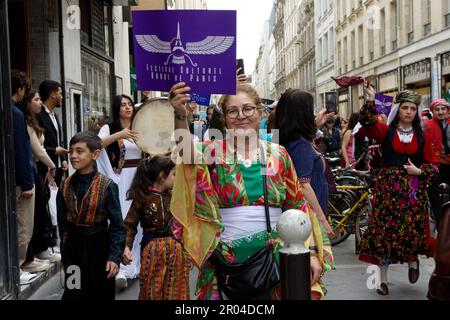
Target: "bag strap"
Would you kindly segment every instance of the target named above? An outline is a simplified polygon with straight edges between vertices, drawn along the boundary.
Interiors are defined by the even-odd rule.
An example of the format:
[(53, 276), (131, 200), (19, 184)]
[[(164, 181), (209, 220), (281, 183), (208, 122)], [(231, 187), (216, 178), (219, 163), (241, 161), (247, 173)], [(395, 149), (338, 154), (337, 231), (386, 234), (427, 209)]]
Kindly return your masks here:
[(270, 214), (268, 202), (267, 180), (266, 170), (267, 166), (264, 149), (261, 143), (260, 153), (261, 151), (261, 160), (262, 168), (264, 172), (262, 172), (263, 184), (263, 191), (264, 201), (266, 220), (267, 232), (270, 234), (272, 230), (271, 225)]

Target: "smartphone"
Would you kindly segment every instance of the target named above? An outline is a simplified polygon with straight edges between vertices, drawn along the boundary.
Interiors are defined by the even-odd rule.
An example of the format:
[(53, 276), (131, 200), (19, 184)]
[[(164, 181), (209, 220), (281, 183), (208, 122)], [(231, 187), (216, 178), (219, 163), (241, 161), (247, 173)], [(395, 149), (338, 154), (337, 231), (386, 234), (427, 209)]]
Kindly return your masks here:
[(236, 62), (236, 69), (237, 71), (240, 67), (241, 69), (238, 73), (238, 75), (245, 74), (244, 65), (243, 59), (237, 59)]
[(326, 92), (325, 95), (325, 104), (327, 112), (328, 113), (333, 113), (337, 114), (339, 110), (338, 109), (337, 98), (337, 94), (334, 92)]

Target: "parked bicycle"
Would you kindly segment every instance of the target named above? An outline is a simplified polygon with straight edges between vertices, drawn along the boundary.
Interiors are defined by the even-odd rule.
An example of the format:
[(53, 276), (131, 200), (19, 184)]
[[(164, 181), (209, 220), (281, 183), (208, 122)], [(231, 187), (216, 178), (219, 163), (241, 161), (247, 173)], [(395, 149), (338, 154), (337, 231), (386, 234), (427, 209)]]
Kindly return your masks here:
[(335, 236), (330, 238), (331, 245), (336, 245), (346, 240), (351, 234), (355, 234), (355, 238), (356, 242), (355, 251), (358, 252), (359, 244), (367, 228), (369, 220), (370, 213), (372, 209), (371, 204), (371, 190), (373, 183), (373, 179), (369, 172), (344, 169), (334, 169), (337, 192), (329, 196), (328, 211), (330, 223), (334, 230)]

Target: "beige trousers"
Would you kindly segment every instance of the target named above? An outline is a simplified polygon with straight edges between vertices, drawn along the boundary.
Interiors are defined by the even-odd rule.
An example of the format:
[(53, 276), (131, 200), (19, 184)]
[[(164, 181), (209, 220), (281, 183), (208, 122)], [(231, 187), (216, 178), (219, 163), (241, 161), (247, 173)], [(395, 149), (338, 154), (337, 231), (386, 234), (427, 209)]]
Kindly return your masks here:
[[(25, 262), (26, 258), (27, 249), (33, 233), (34, 221), (35, 193), (31, 198), (25, 198), (21, 197), (22, 191), (21, 187), (16, 186), (16, 199), (17, 225), (18, 247), (19, 266), (21, 267), (24, 262)], [(36, 189), (33, 186), (33, 192)]]

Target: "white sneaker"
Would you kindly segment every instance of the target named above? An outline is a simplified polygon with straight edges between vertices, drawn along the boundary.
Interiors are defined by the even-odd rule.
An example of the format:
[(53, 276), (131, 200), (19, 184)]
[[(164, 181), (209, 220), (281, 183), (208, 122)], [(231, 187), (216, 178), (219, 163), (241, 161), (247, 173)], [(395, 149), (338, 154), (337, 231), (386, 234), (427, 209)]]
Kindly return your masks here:
[(53, 252), (56, 253), (61, 253), (60, 248), (61, 247), (56, 246), (48, 249), (51, 250), (53, 249)]
[(34, 261), (27, 263), (23, 264), (21, 268), (24, 272), (34, 273), (43, 271), (48, 269), (49, 267), (49, 265), (44, 263), (41, 263), (35, 260)]
[(29, 284), (33, 282), (37, 276), (37, 274), (34, 274), (27, 272), (21, 270), (20, 275), (20, 285), (24, 285)]
[(44, 259), (34, 258), (34, 261), (38, 261), (37, 262), (49, 265), (51, 264), (50, 260), (46, 259)]
[(115, 280), (116, 282), (116, 287), (120, 289), (125, 289), (127, 286), (127, 279), (125, 275), (126, 274), (120, 273), (119, 272), (116, 276)]
[(47, 250), (41, 252), (37, 255), (37, 259), (38, 258), (42, 260), (48, 260), (52, 263), (56, 262), (61, 260), (61, 255), (58, 253), (51, 253)]

